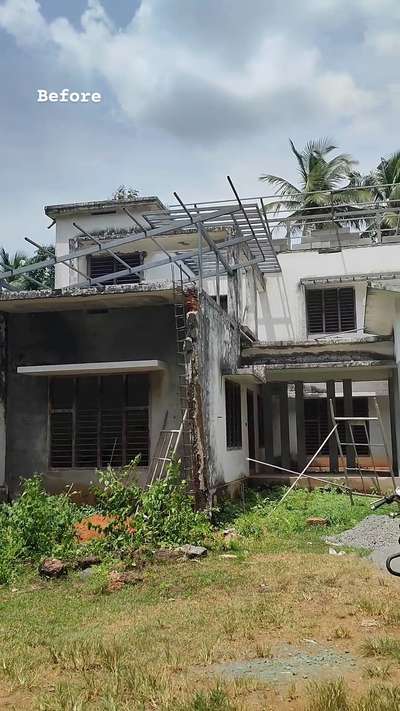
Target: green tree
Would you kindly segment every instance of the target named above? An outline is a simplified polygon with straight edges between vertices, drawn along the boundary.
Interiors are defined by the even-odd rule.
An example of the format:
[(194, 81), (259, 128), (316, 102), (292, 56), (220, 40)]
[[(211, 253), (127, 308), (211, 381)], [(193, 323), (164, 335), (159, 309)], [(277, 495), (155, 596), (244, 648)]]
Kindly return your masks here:
[(269, 174), (262, 174), (259, 179), (275, 188), (275, 194), (279, 199), (269, 204), (270, 210), (287, 213), (284, 219), (301, 228), (307, 225), (319, 228), (331, 228), (328, 219), (333, 203), (336, 215), (339, 211), (339, 224), (346, 224), (357, 221), (345, 216), (349, 211), (354, 211), (356, 204), (365, 200), (366, 190), (358, 184), (355, 169), (357, 162), (348, 154), (342, 153), (331, 155), (338, 149), (329, 139), (310, 140), (300, 152), (291, 139), (290, 146), (296, 162), (299, 175), (299, 182), (298, 186), (281, 177)]
[[(27, 275), (21, 274), (4, 280), (14, 288), (27, 291), (41, 289), (54, 289), (54, 266), (49, 266), (30, 273), (31, 279)], [(16, 269), (27, 265), (31, 265), (46, 260), (49, 256), (49, 251), (52, 255), (56, 254), (54, 245), (38, 247), (31, 258), (23, 252), (18, 251), (11, 255), (4, 247), (0, 248), (0, 266), (1, 270)]]
[[(0, 247), (0, 268), (5, 271), (10, 269), (14, 270), (26, 265), (29, 263), (29, 259), (25, 253), (21, 251), (16, 251), (12, 256), (4, 247)], [(17, 276), (7, 279), (7, 283), (10, 283), (14, 287), (20, 289), (24, 288), (24, 276)]]
[(112, 195), (112, 200), (124, 200), (135, 199), (139, 194), (138, 190), (131, 187), (127, 187), (126, 185), (122, 184), (116, 189)]
[(383, 211), (381, 215), (378, 214), (375, 220), (375, 233), (379, 231), (383, 235), (398, 234), (400, 231), (400, 151), (396, 151), (387, 158), (382, 158), (377, 168), (368, 175), (364, 177), (362, 181), (364, 185), (370, 186), (374, 201), (379, 204)]
[[(50, 289), (54, 289), (55, 283), (55, 269), (54, 264), (50, 266), (41, 268), (31, 274), (32, 277), (41, 284), (42, 288)], [(45, 246), (41, 246), (36, 249), (34, 256), (29, 259), (29, 263), (33, 265), (33, 264), (44, 261), (52, 255), (55, 255), (55, 245), (47, 245)], [(26, 280), (25, 289), (28, 290), (34, 290), (40, 288), (31, 281)]]

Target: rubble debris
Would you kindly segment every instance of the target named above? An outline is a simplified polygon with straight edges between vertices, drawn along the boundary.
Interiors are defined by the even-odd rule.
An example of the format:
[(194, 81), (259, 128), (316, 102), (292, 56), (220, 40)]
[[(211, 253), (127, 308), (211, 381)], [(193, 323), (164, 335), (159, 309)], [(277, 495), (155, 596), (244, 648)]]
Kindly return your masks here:
[(99, 565), (101, 563), (101, 559), (97, 556), (93, 555), (88, 555), (77, 560), (75, 564), (76, 569), (84, 570), (93, 566)]
[(67, 566), (62, 560), (54, 558), (50, 558), (43, 561), (39, 568), (39, 574), (44, 577), (51, 578), (57, 578), (62, 576), (67, 573)]
[[(113, 516), (104, 516), (99, 514), (95, 514), (90, 516), (75, 524), (75, 534), (79, 542), (84, 543), (93, 540), (104, 538), (107, 529), (113, 522), (117, 521), (117, 517)], [(128, 519), (124, 522), (129, 533), (134, 534), (135, 530), (132, 525), (132, 521)]]
[(110, 571), (108, 578), (107, 592), (112, 592), (120, 590), (126, 585), (135, 585), (140, 583), (143, 581), (143, 577), (139, 576), (135, 572), (131, 571)]
[(321, 517), (308, 517), (306, 521), (307, 526), (328, 526), (330, 522), (327, 518)]
[(194, 546), (189, 544), (185, 544), (178, 549), (180, 552), (184, 554), (185, 558), (190, 559), (199, 559), (205, 557), (208, 553), (207, 548), (200, 546)]

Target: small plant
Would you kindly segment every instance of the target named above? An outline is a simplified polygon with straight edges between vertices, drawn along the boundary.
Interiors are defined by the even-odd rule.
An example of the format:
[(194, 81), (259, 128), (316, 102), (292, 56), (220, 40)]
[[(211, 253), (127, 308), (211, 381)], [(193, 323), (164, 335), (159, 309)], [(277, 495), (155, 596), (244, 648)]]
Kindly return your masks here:
[(400, 687), (394, 686), (378, 685), (370, 689), (367, 694), (354, 704), (353, 711), (397, 711), (400, 707)]
[(366, 666), (364, 670), (364, 674), (367, 678), (372, 679), (377, 679), (384, 680), (389, 678), (391, 674), (392, 669), (392, 665), (389, 663), (384, 663), (382, 664), (378, 664), (370, 665)]
[(334, 631), (334, 638), (339, 640), (340, 639), (351, 639), (351, 631), (346, 628), (342, 626), (338, 626)]
[(234, 711), (235, 708), (230, 701), (226, 693), (221, 686), (218, 686), (208, 693), (198, 692), (194, 695), (191, 701), (179, 707), (179, 711)]
[(351, 707), (348, 698), (347, 690), (342, 679), (336, 681), (320, 682), (311, 683), (308, 688), (309, 701), (306, 707), (307, 711), (350, 711)]
[(363, 654), (368, 657), (376, 656), (390, 657), (400, 662), (400, 640), (388, 637), (383, 637), (381, 638), (376, 638), (365, 641), (362, 647)]

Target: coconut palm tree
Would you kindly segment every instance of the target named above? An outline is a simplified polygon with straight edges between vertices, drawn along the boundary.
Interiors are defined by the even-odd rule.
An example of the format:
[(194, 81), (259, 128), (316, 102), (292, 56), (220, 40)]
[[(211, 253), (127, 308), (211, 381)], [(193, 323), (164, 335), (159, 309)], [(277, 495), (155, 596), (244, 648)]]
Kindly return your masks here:
[[(50, 289), (54, 288), (54, 266), (50, 266), (38, 270), (32, 273), (30, 277), (23, 274), (12, 277), (5, 280), (14, 289), (31, 291), (42, 288), (46, 288)], [(23, 251), (18, 251), (11, 255), (4, 247), (0, 248), (0, 270), (17, 269), (26, 265), (33, 264), (40, 262), (46, 259), (50, 253), (54, 255), (55, 251), (54, 245), (50, 245), (45, 247), (38, 247), (33, 256), (29, 257)]]
[[(15, 269), (19, 268), (28, 264), (29, 260), (26, 254), (20, 251), (16, 251), (13, 255), (6, 251), (4, 247), (0, 247), (0, 267), (2, 270)], [(6, 280), (14, 287), (21, 289), (25, 289), (25, 281), (23, 276), (18, 276)]]
[(356, 179), (355, 167), (357, 163), (349, 154), (341, 153), (331, 157), (331, 154), (338, 149), (328, 138), (309, 141), (303, 150), (299, 151), (291, 139), (290, 146), (296, 161), (300, 180), (298, 186), (279, 176), (264, 174), (259, 178), (275, 188), (275, 194), (281, 198), (268, 204), (268, 208), (276, 212), (286, 213), (285, 220), (301, 228), (306, 225), (319, 228), (331, 228), (332, 224), (329, 220), (331, 208), (335, 205), (335, 215), (339, 214), (338, 224), (347, 224), (358, 221), (346, 217), (346, 213), (353, 212), (355, 204), (365, 200), (366, 191)]
[(399, 234), (400, 230), (400, 151), (396, 151), (387, 158), (382, 158), (375, 171), (364, 177), (364, 184), (371, 186), (374, 196), (375, 202), (379, 204), (383, 211), (380, 217), (377, 215), (376, 225), (377, 231), (380, 230), (381, 235)]

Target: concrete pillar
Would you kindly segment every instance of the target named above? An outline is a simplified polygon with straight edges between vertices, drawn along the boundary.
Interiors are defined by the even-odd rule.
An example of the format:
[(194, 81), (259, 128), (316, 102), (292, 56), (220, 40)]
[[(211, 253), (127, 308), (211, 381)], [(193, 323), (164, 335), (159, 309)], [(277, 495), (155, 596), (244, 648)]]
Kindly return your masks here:
[[(400, 298), (396, 299), (393, 330), (394, 336), (394, 355), (396, 366), (392, 378), (393, 387), (392, 392), (391, 417), (393, 412), (395, 419), (394, 429), (392, 426), (392, 433), (395, 432), (397, 443), (400, 444)], [(399, 457), (397, 457), (397, 468), (394, 472), (396, 476), (400, 476), (399, 461)]]
[(281, 466), (285, 468), (289, 468), (291, 463), (290, 448), (289, 417), (288, 388), (288, 383), (283, 383), (279, 385), (279, 394), (280, 416), (280, 428), (281, 450)]
[[(329, 440), (329, 447), (330, 469), (330, 473), (339, 473), (338, 460), (338, 453), (337, 440), (334, 433)], [(335, 404), (335, 381), (327, 381), (326, 385), (327, 389), (327, 400), (328, 422), (328, 427), (330, 431), (333, 427), (333, 422), (331, 416), (330, 401), (332, 401), (334, 412), (336, 415)]]
[(274, 445), (273, 430), (273, 410), (272, 387), (270, 383), (262, 385), (263, 412), (264, 432), (265, 462), (273, 463), (274, 459), (274, 450), (273, 443)]
[(0, 488), (5, 485), (6, 446), (6, 395), (7, 373), (7, 324), (5, 315), (0, 315)]
[(305, 431), (304, 400), (304, 387), (303, 382), (297, 381), (295, 383), (295, 398), (296, 420), (297, 455), (297, 465), (299, 472), (303, 469), (306, 463)]
[[(353, 417), (352, 383), (350, 379), (343, 380), (344, 417), (350, 418)], [(352, 444), (345, 446), (347, 465), (348, 468), (353, 469), (355, 468), (356, 457), (356, 453)], [(350, 425), (346, 423), (345, 428), (346, 437), (345, 441), (350, 444), (352, 441)]]

